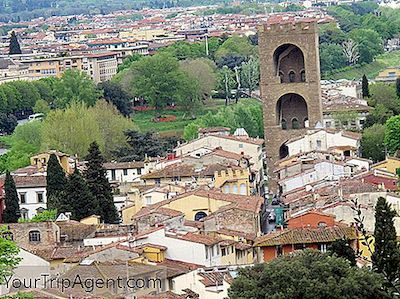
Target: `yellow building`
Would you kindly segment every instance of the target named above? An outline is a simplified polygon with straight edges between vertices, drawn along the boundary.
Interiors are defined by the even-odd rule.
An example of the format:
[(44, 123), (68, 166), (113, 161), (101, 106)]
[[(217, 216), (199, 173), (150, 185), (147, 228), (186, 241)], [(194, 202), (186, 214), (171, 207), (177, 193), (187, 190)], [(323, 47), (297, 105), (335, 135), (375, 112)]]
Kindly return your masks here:
[(167, 32), (163, 29), (136, 29), (138, 30), (127, 31), (123, 31), (119, 33), (119, 37), (123, 39), (126, 38), (134, 39), (139, 40), (146, 40), (144, 41), (152, 40), (156, 37), (158, 36), (162, 36), (167, 35)]
[(159, 263), (164, 261), (165, 259), (165, 252), (167, 249), (167, 247), (159, 245), (146, 243), (142, 245), (135, 248), (136, 250), (140, 251), (142, 256), (144, 256), (148, 261), (153, 262)]
[(81, 223), (89, 225), (97, 225), (101, 223), (100, 220), (101, 222), (101, 217), (96, 215), (92, 215), (87, 217), (86, 217), (80, 220)]
[(250, 183), (249, 179), (250, 177), (250, 173), (248, 169), (236, 169), (228, 168), (228, 169), (215, 172), (214, 177), (214, 187), (222, 189), (224, 193), (228, 193), (244, 195), (250, 195)]
[(399, 167), (400, 169), (400, 159), (395, 157), (387, 157), (385, 161), (380, 162), (373, 165), (372, 164), (372, 169), (382, 171), (383, 173), (387, 173), (390, 176), (397, 176), (396, 171)]
[(50, 151), (42, 153), (37, 154), (33, 156), (30, 158), (30, 162), (32, 166), (37, 166), (38, 170), (42, 172), (46, 171), (47, 165), (51, 154), (55, 154), (60, 164), (66, 173), (71, 173), (73, 172), (73, 168), (71, 165), (71, 160), (72, 158), (68, 155), (64, 153), (54, 150), (50, 150)]
[(398, 77), (400, 77), (400, 67), (389, 67), (382, 71), (381, 71), (375, 79), (376, 81), (387, 82), (395, 82)]

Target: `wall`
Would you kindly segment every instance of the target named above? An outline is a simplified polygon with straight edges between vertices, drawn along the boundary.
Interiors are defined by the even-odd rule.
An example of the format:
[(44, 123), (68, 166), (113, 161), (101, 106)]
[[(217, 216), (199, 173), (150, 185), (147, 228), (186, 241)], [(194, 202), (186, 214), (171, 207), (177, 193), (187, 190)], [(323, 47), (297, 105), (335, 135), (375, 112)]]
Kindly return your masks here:
[[(24, 204), (20, 203), (20, 209), (27, 209), (28, 211), (28, 219), (30, 219), (37, 214), (37, 209), (42, 208), (42, 209), (46, 209), (47, 208), (46, 204), (47, 200), (46, 191), (46, 187), (39, 187), (25, 188), (19, 187), (18, 186), (17, 191), (19, 198), (21, 193), (25, 193), (25, 197), (26, 203)], [(43, 196), (43, 203), (40, 203), (39, 204), (37, 194), (42, 192)]]

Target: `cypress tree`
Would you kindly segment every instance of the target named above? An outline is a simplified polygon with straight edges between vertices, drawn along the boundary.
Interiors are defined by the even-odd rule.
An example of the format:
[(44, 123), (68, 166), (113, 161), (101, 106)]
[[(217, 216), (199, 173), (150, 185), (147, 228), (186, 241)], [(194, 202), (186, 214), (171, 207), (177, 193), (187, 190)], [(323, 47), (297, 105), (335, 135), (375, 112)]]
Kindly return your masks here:
[(65, 190), (65, 195), (60, 201), (59, 208), (59, 212), (71, 212), (71, 219), (78, 220), (90, 216), (94, 214), (96, 210), (95, 205), (95, 199), (91, 193), (86, 182), (83, 177), (80, 173), (76, 166), (74, 171), (68, 178), (67, 184)]
[(369, 83), (367, 78), (365, 74), (364, 74), (362, 78), (362, 96), (364, 97), (368, 97), (370, 96), (369, 89)]
[(94, 142), (90, 145), (86, 159), (87, 163), (87, 167), (84, 175), (87, 183), (91, 192), (95, 198), (98, 209), (98, 214), (105, 223), (115, 223), (119, 221), (118, 213), (116, 208), (114, 204), (112, 190), (110, 185), (106, 176), (106, 171), (103, 166), (105, 160), (101, 153), (99, 148), (96, 142)]
[(375, 208), (375, 228), (374, 232), (375, 242), (375, 248), (372, 257), (373, 268), (380, 273), (384, 273), (386, 277), (390, 282), (394, 282), (398, 278), (400, 266), (400, 254), (399, 247), (396, 240), (396, 231), (394, 225), (394, 219), (396, 213), (387, 202), (385, 198), (380, 197)]
[(399, 98), (400, 98), (400, 78), (399, 76), (396, 80), (396, 93)]
[(22, 54), (22, 53), (18, 39), (14, 31), (12, 31), (10, 39), (9, 49), (9, 53), (10, 55), (17, 54)]
[(67, 183), (67, 179), (64, 171), (60, 164), (56, 155), (51, 153), (48, 163), (47, 168), (47, 174), (46, 178), (47, 184), (46, 190), (47, 198), (47, 209), (51, 210), (58, 209), (60, 201), (65, 193), (64, 191), (66, 187)]
[(344, 258), (348, 260), (352, 266), (356, 266), (356, 256), (355, 252), (351, 247), (348, 240), (344, 239), (338, 239), (332, 243), (329, 250), (331, 254), (332, 255), (336, 255), (340, 257)]
[(6, 223), (17, 223), (21, 215), (20, 211), (18, 194), (17, 193), (16, 186), (13, 178), (9, 172), (7, 170), (6, 175), (4, 187), (5, 193), (5, 209), (3, 213), (3, 222)]

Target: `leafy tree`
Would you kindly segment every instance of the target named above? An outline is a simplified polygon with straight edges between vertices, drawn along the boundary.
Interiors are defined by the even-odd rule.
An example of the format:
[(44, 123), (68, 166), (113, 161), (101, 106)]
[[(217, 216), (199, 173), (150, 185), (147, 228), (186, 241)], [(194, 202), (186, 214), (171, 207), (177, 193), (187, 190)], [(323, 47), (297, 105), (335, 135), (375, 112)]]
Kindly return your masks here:
[(116, 208), (113, 201), (113, 196), (111, 187), (106, 176), (106, 171), (103, 166), (105, 160), (101, 153), (99, 148), (96, 142), (92, 142), (90, 146), (86, 158), (87, 163), (86, 165), (87, 167), (84, 173), (85, 178), (90, 191), (94, 197), (96, 202), (97, 213), (105, 223), (117, 223), (119, 218)]
[(46, 179), (47, 183), (46, 187), (47, 203), (47, 208), (50, 210), (57, 209), (59, 205), (60, 200), (65, 196), (65, 188), (67, 184), (67, 180), (66, 175), (56, 155), (52, 153), (50, 156), (47, 166), (47, 172)]
[(393, 112), (393, 114), (398, 114), (400, 111), (400, 103), (397, 97), (395, 88), (393, 84), (378, 83), (374, 83), (369, 85), (370, 98), (367, 103), (374, 107), (378, 105), (378, 104), (382, 104), (384, 107)]
[(396, 153), (396, 151), (400, 149), (400, 115), (398, 115), (390, 118), (386, 123), (385, 136), (384, 138), (385, 144), (389, 153), (392, 154)]
[(4, 223), (14, 223), (18, 222), (19, 217), (20, 218), (21, 214), (19, 206), (19, 200), (14, 180), (9, 171), (7, 171), (6, 174), (4, 185), (5, 197), (4, 201), (5, 203), (5, 208), (3, 214), (3, 218), (2, 218)]
[(130, 103), (130, 96), (122, 89), (121, 85), (112, 81), (107, 81), (100, 84), (100, 87), (103, 91), (103, 96), (106, 101), (113, 104), (119, 111), (122, 115), (127, 116), (129, 116), (131, 112)]
[(43, 140), (42, 147), (45, 149), (57, 149), (72, 155), (76, 154), (81, 157), (85, 157), (90, 144), (95, 141), (99, 144), (100, 148), (105, 154), (107, 158), (111, 158), (110, 153), (118, 147), (125, 144), (125, 140), (124, 131), (134, 127), (132, 121), (120, 115), (118, 111), (113, 105), (103, 101), (98, 101), (94, 107), (87, 108), (83, 103), (74, 103), (68, 108), (64, 110), (52, 110), (43, 122), (42, 136)]
[(21, 259), (18, 255), (19, 251), (19, 247), (8, 237), (9, 235), (6, 226), (0, 227), (0, 283), (3, 284), (5, 283), (5, 278), (11, 276), (13, 273), (13, 269), (20, 263)]
[(139, 161), (144, 160), (146, 155), (150, 157), (164, 156), (168, 152), (172, 150), (177, 144), (177, 139), (161, 139), (154, 136), (152, 132), (141, 133), (137, 131), (133, 130), (129, 130), (125, 132), (125, 134), (127, 139), (128, 147), (121, 147), (112, 153), (116, 156), (119, 161), (125, 162), (130, 161)]
[(373, 268), (379, 273), (383, 273), (388, 281), (392, 283), (396, 283), (400, 276), (400, 250), (396, 238), (396, 230), (394, 226), (394, 217), (398, 215), (387, 202), (385, 198), (379, 197), (375, 209), (375, 227), (374, 231), (375, 243), (374, 250), (372, 257)]
[(346, 64), (346, 59), (343, 53), (342, 47), (336, 44), (332, 44), (322, 43), (320, 46), (320, 57), (321, 71), (322, 73), (326, 72), (330, 72), (337, 69), (344, 67)]
[(31, 219), (19, 219), (19, 222), (23, 223), (30, 222), (38, 222), (55, 221), (57, 217), (57, 210), (53, 209), (55, 210), (45, 210), (37, 214)]
[(58, 79), (51, 77), (47, 78), (46, 78), (34, 81), (32, 83), (38, 92), (40, 96), (40, 99), (46, 101), (49, 106), (55, 105), (54, 104), (53, 85)]
[(319, 27), (319, 41), (321, 45), (324, 44), (334, 44), (338, 45), (343, 43), (346, 39), (346, 34), (334, 23), (330, 23), (326, 24), (321, 24)]
[(241, 74), (241, 78), (243, 82), (243, 86), (247, 88), (248, 88), (249, 95), (251, 96), (252, 91), (254, 91), (258, 85), (259, 83), (260, 77), (259, 66), (259, 62), (256, 58), (252, 57), (246, 62), (242, 63)]
[(216, 59), (219, 60), (223, 57), (230, 55), (236, 55), (244, 57), (248, 57), (253, 56), (257, 54), (256, 49), (254, 46), (252, 46), (248, 38), (246, 37), (242, 37), (235, 35), (230, 37), (219, 47), (219, 48), (215, 54)]
[(90, 190), (85, 180), (76, 167), (74, 171), (68, 178), (68, 181), (65, 190), (65, 196), (60, 200), (58, 212), (62, 213), (69, 212), (71, 213), (71, 219), (78, 220), (78, 221), (86, 217), (93, 215), (98, 211), (98, 207), (96, 205), (95, 199)]
[(383, 44), (382, 39), (376, 31), (369, 29), (353, 29), (349, 34), (350, 38), (355, 41), (358, 45), (359, 52), (360, 56), (360, 63), (368, 63), (372, 62), (375, 57), (379, 54), (383, 53)]
[(364, 74), (362, 78), (362, 94), (363, 98), (369, 97), (370, 96), (369, 87), (369, 83), (367, 78), (365, 74)]
[(180, 67), (184, 73), (188, 76), (190, 81), (198, 83), (199, 87), (198, 91), (201, 98), (205, 98), (209, 97), (216, 86), (217, 81), (217, 77), (215, 69), (216, 67), (214, 63), (210, 60), (206, 58), (198, 58), (193, 60), (185, 60), (180, 63)]
[(43, 113), (45, 115), (49, 113), (50, 112), (50, 108), (48, 102), (42, 99), (38, 99), (40, 100), (37, 100), (35, 106), (33, 107), (33, 111), (36, 113)]
[(9, 83), (12, 84), (16, 91), (17, 103), (16, 108), (21, 110), (26, 109), (28, 109), (34, 107), (35, 103), (40, 99), (40, 95), (38, 91), (35, 86), (32, 82), (22, 81), (14, 81)]
[(133, 63), (141, 59), (143, 56), (139, 54), (134, 54), (129, 56), (128, 55), (125, 59), (124, 57), (122, 64), (119, 65), (117, 69), (117, 72), (120, 72), (126, 69), (130, 68)]
[(11, 34), (9, 48), (9, 53), (10, 55), (17, 54), (22, 54), (21, 48), (16, 35), (15, 31), (12, 31)]
[(338, 239), (331, 244), (329, 248), (329, 252), (331, 255), (335, 255), (338, 257), (347, 259), (350, 263), (351, 266), (356, 266), (356, 255), (354, 250), (350, 245), (348, 240), (344, 239)]
[(205, 57), (206, 55), (206, 51), (205, 44), (201, 43), (191, 43), (184, 41), (179, 41), (165, 48), (161, 49), (161, 53), (168, 54), (174, 57), (179, 60), (196, 59), (196, 58)]
[(218, 88), (225, 98), (225, 105), (228, 105), (229, 99), (231, 97), (232, 91), (236, 83), (234, 79), (234, 73), (226, 66), (224, 66), (220, 72), (219, 77), (219, 86)]
[(241, 269), (228, 291), (229, 298), (234, 299), (255, 298), (253, 299), (270, 298), (278, 299), (289, 298), (297, 299), (326, 298), (350, 298), (354, 299), (361, 298), (369, 299), (386, 298), (381, 291), (382, 283), (382, 279), (380, 275), (372, 272), (365, 268), (360, 269), (356, 267), (352, 267), (349, 262), (345, 259), (333, 256), (312, 250), (306, 250), (290, 256), (284, 256), (267, 263)]
[(153, 56), (146, 57), (137, 62), (133, 65), (135, 77), (132, 83), (136, 96), (144, 97), (154, 108), (161, 109), (167, 105), (177, 102), (182, 99), (182, 101), (187, 94), (185, 88), (187, 84), (184, 84), (188, 79), (185, 75), (179, 68), (178, 60), (167, 53), (160, 53)]
[(15, 129), (16, 128), (18, 123), (16, 118), (14, 115), (10, 114), (0, 113), (0, 131), (1, 131), (7, 134), (11, 134)]
[(393, 116), (393, 111), (389, 109), (382, 104), (381, 105), (380, 103), (375, 106), (373, 111), (368, 114), (365, 121), (364, 128), (367, 128), (372, 126), (375, 124), (385, 124), (388, 119), (392, 116)]
[(246, 61), (246, 57), (243, 56), (238, 54), (229, 54), (227, 55), (222, 57), (217, 61), (217, 65), (220, 69), (226, 66), (230, 69), (233, 70), (234, 68), (239, 66)]
[(96, 87), (93, 81), (87, 74), (77, 70), (66, 70), (61, 77), (61, 78), (54, 83), (54, 94), (56, 99), (55, 102), (57, 108), (67, 108), (71, 103), (76, 101), (85, 103), (89, 106), (93, 106), (96, 102), (100, 95), (100, 91)]
[(361, 143), (362, 156), (365, 158), (370, 159), (376, 162), (381, 161), (385, 159), (385, 152), (384, 150), (385, 146), (384, 142), (385, 130), (385, 126), (381, 124), (374, 124), (373, 126), (368, 128), (364, 129), (362, 136)]

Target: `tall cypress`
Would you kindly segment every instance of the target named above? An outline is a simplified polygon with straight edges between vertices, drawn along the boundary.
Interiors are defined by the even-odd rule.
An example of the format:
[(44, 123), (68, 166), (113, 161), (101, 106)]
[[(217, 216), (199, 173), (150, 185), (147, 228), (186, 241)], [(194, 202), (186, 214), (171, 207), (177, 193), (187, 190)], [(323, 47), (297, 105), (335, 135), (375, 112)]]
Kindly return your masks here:
[(365, 97), (369, 97), (370, 96), (369, 89), (369, 83), (367, 78), (365, 74), (364, 74), (362, 78), (362, 95), (365, 99)]
[(68, 181), (65, 190), (65, 196), (60, 200), (59, 207), (59, 212), (71, 212), (71, 219), (78, 220), (92, 215), (96, 213), (95, 199), (91, 193), (87, 184), (83, 177), (77, 168), (75, 168), (74, 172), (68, 177)]
[(57, 156), (55, 154), (51, 154), (48, 162), (47, 169), (47, 174), (46, 178), (47, 184), (46, 190), (47, 198), (47, 208), (50, 210), (54, 209), (58, 209), (60, 201), (65, 194), (65, 190), (67, 183), (67, 179), (64, 171), (58, 160)]
[(14, 180), (8, 170), (6, 173), (5, 184), (4, 183), (5, 198), (5, 209), (3, 213), (3, 222), (6, 223), (16, 223), (20, 217), (21, 215), (19, 204), (19, 200)]
[(380, 273), (384, 273), (386, 278), (391, 282), (394, 282), (399, 276), (400, 272), (400, 254), (399, 247), (396, 240), (396, 231), (394, 225), (394, 219), (396, 213), (387, 202), (385, 198), (380, 197), (377, 202), (375, 209), (375, 228), (374, 232), (375, 242), (375, 248), (372, 257), (373, 268)]
[(396, 93), (399, 98), (400, 98), (400, 77), (397, 77), (396, 82)]
[(9, 53), (10, 55), (17, 54), (22, 54), (22, 51), (15, 32), (13, 31), (12, 31), (10, 39), (9, 49)]
[(95, 197), (98, 208), (98, 214), (105, 223), (115, 223), (119, 221), (119, 218), (117, 210), (114, 204), (112, 190), (110, 185), (106, 176), (106, 171), (103, 165), (105, 161), (96, 142), (94, 142), (90, 145), (86, 159), (87, 163), (87, 167), (84, 175), (87, 183), (91, 192)]

